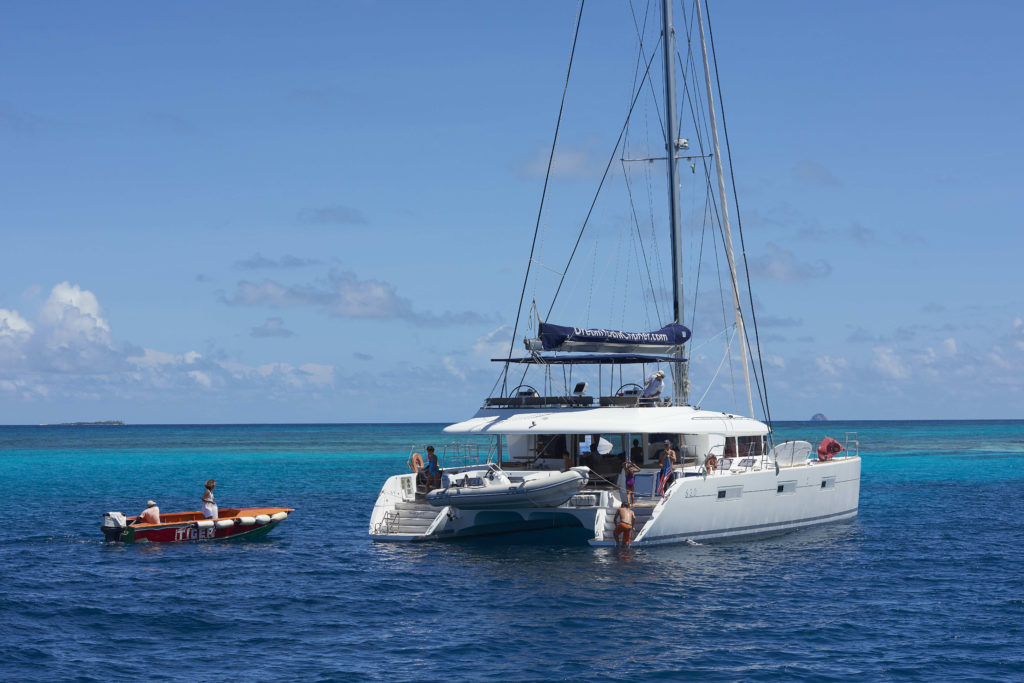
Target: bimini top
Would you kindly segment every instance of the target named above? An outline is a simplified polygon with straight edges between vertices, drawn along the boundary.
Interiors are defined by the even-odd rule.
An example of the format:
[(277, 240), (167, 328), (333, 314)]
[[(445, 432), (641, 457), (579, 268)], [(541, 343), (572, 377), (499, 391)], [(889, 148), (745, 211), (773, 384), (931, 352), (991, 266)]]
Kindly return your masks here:
[(490, 359), (495, 362), (521, 363), (547, 365), (570, 364), (616, 364), (677, 363), (686, 362), (687, 359), (672, 356), (622, 353), (608, 353), (604, 354), (579, 354), (567, 356), (542, 356), (537, 354), (525, 357), (500, 358)]
[(660, 406), (656, 407), (605, 407), (546, 409), (505, 409), (483, 408), (471, 419), (445, 427), (444, 432), (464, 434), (539, 434), (682, 433), (699, 434), (706, 433), (745, 436), (767, 435), (768, 427), (758, 420), (731, 414), (700, 410), (690, 406)]

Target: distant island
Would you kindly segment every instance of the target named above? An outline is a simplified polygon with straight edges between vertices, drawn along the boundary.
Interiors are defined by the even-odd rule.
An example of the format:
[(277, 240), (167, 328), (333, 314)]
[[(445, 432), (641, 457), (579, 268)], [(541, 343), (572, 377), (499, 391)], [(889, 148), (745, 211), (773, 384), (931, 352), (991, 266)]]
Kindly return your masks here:
[(828, 419), (825, 415), (821, 413), (817, 413), (811, 417), (811, 422), (819, 422), (828, 421)]
[(124, 426), (125, 422), (118, 420), (109, 420), (107, 421), (77, 422), (58, 423), (56, 426)]

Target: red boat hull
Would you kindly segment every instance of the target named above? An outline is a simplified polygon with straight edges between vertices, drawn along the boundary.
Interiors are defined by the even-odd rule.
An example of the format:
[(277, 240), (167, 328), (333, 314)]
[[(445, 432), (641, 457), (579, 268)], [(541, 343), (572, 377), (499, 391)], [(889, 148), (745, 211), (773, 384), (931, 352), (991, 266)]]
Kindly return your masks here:
[(294, 510), (290, 508), (240, 508), (236, 509), (221, 509), (217, 520), (205, 519), (200, 511), (161, 514), (161, 524), (134, 524), (138, 517), (127, 518), (128, 525), (115, 534), (105, 529), (108, 540), (127, 543), (145, 542), (164, 543), (235, 539), (250, 539), (265, 536)]

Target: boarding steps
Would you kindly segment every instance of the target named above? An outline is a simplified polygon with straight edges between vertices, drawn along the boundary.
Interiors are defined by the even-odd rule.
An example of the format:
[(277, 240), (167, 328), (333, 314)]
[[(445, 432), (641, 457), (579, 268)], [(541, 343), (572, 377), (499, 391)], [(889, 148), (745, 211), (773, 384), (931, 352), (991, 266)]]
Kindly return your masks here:
[[(632, 508), (635, 515), (635, 521), (632, 535), (632, 539), (636, 539), (640, 532), (651, 517), (655, 506), (647, 506), (639, 504)], [(606, 512), (604, 535), (604, 541), (614, 541), (614, 532), (616, 524), (614, 520), (619, 507), (609, 507)]]
[(401, 502), (395, 504), (393, 512), (389, 513), (388, 527), (385, 533), (393, 535), (423, 536), (442, 510), (423, 503)]

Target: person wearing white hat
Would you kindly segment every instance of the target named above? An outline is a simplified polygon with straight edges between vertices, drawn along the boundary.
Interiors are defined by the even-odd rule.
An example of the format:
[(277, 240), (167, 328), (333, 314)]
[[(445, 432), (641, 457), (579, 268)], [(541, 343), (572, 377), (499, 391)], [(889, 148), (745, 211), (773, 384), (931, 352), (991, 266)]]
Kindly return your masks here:
[(137, 524), (160, 524), (160, 510), (156, 503), (152, 500), (148, 500), (146, 509), (139, 515), (136, 521)]
[(663, 381), (665, 374), (662, 370), (658, 370), (649, 377), (642, 393), (642, 398), (655, 398), (659, 397), (663, 389), (664, 384)]

